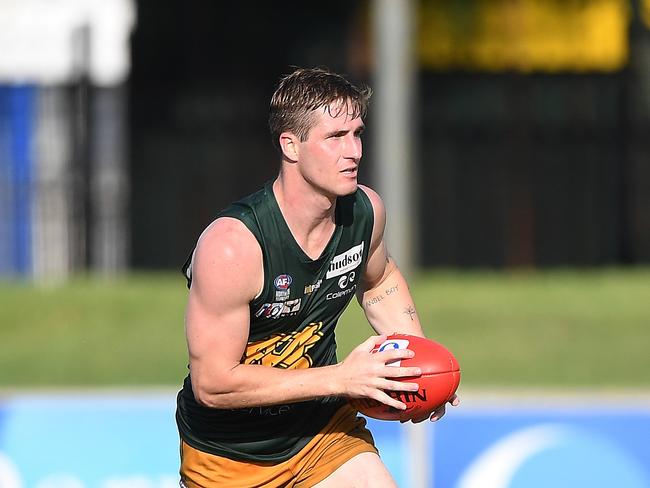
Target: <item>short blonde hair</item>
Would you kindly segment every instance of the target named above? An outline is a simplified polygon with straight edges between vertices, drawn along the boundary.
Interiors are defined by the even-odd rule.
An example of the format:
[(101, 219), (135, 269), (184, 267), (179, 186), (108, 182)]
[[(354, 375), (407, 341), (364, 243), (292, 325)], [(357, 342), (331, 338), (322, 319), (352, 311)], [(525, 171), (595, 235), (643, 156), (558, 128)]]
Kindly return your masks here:
[(368, 86), (357, 87), (342, 76), (323, 68), (299, 68), (281, 79), (271, 99), (269, 119), (269, 127), (274, 145), (280, 150), (279, 137), (283, 132), (292, 132), (304, 142), (307, 138), (310, 130), (314, 125), (313, 111), (321, 107), (331, 111), (337, 102), (341, 102), (336, 113), (331, 114), (336, 117), (339, 110), (348, 110), (350, 118), (365, 117), (372, 92)]

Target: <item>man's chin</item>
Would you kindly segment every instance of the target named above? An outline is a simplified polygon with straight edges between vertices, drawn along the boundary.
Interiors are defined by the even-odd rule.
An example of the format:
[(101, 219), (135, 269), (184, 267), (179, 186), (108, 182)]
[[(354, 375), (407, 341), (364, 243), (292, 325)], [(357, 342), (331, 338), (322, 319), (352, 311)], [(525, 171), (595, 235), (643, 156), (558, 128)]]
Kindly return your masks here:
[(348, 182), (345, 184), (341, 184), (328, 188), (321, 188), (324, 194), (328, 195), (329, 199), (335, 199), (339, 197), (347, 196), (353, 194), (357, 191), (358, 187), (358, 183), (356, 182)]
[(358, 183), (356, 180), (352, 183), (346, 184), (345, 186), (341, 187), (340, 192), (337, 196), (346, 196), (355, 193), (358, 188)]

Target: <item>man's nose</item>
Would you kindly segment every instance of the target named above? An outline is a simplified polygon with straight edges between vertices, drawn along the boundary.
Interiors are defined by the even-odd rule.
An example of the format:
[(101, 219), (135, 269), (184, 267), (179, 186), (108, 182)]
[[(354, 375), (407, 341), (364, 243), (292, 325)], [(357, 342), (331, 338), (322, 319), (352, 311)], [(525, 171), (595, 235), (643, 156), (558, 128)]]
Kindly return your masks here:
[(352, 159), (359, 161), (362, 156), (362, 142), (360, 138), (354, 135), (350, 135), (346, 140), (345, 150), (344, 157)]

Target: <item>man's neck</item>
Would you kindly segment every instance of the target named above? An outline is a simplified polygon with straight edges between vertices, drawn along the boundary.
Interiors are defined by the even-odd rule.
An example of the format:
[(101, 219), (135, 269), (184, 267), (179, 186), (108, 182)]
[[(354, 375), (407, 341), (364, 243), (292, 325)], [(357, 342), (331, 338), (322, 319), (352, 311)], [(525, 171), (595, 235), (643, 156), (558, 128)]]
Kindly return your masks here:
[(281, 173), (273, 184), (273, 191), (283, 216), (295, 239), (305, 252), (313, 258), (319, 255), (327, 244), (334, 230), (335, 224), (335, 216), (336, 198), (324, 195), (303, 180), (295, 180)]

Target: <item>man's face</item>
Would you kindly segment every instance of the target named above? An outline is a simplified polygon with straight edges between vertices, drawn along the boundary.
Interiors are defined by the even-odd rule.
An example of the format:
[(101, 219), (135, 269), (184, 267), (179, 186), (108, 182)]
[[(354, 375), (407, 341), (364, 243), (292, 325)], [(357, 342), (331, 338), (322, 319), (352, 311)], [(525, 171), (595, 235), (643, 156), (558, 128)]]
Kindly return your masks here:
[(361, 117), (351, 118), (348, 104), (340, 103), (329, 106), (316, 109), (313, 114), (315, 122), (309, 133), (306, 141), (299, 143), (299, 164), (302, 175), (308, 182), (330, 197), (337, 197), (353, 193), (357, 188), (357, 180), (358, 168), (362, 154), (362, 146), (361, 135), (365, 127)]

